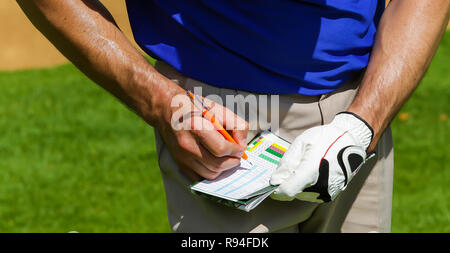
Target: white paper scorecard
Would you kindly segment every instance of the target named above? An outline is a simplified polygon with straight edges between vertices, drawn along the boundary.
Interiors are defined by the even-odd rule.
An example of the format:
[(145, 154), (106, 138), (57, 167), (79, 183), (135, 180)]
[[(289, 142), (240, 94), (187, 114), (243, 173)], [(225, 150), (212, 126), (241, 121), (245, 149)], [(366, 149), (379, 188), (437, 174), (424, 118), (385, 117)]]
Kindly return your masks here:
[(273, 192), (276, 187), (271, 185), (269, 181), (273, 173), (276, 169), (281, 158), (289, 147), (290, 143), (278, 136), (266, 130), (260, 134), (251, 141), (247, 148), (248, 160), (241, 159), (241, 165), (225, 172), (214, 180), (203, 180), (191, 186), (191, 190), (202, 195), (208, 195), (209, 198), (214, 197), (213, 199), (224, 204), (248, 211), (254, 208)]

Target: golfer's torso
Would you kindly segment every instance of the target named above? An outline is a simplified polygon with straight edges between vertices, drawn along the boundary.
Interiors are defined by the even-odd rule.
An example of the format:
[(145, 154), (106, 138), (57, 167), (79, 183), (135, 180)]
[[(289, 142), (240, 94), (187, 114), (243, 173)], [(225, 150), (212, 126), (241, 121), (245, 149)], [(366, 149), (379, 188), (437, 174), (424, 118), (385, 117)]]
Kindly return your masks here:
[(215, 86), (259, 92), (283, 94), (294, 93), (309, 95), (317, 95), (332, 91), (367, 65), (378, 21), (384, 6), (384, 1), (372, 0), (349, 1), (337, 0), (191, 0), (127, 0), (128, 11), (135, 38), (139, 44), (147, 53), (168, 63), (184, 74)]

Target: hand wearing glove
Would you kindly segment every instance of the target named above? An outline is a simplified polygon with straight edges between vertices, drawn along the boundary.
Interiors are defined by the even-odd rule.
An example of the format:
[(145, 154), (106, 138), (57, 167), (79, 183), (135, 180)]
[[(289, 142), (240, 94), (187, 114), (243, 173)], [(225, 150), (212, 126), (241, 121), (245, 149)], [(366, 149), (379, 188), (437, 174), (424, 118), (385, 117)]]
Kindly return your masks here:
[(340, 192), (344, 190), (366, 160), (366, 151), (370, 144), (373, 136), (373, 131), (369, 125), (357, 115), (349, 112), (343, 112), (336, 115), (330, 124), (311, 128), (296, 138), (281, 160), (276, 172), (271, 176), (270, 184), (279, 186), (271, 197), (277, 200), (291, 200), (295, 198), (302, 200), (321, 203), (334, 200)]

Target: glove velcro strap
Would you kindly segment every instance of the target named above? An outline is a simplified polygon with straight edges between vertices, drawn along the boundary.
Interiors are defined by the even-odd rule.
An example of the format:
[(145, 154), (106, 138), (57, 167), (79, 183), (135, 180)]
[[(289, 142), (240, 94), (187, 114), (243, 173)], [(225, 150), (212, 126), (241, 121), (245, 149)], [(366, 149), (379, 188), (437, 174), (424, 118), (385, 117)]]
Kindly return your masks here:
[(357, 115), (351, 112), (341, 112), (336, 115), (332, 123), (344, 130), (348, 130), (353, 136), (357, 138), (364, 150), (367, 150), (372, 140), (374, 134), (373, 130), (367, 122)]

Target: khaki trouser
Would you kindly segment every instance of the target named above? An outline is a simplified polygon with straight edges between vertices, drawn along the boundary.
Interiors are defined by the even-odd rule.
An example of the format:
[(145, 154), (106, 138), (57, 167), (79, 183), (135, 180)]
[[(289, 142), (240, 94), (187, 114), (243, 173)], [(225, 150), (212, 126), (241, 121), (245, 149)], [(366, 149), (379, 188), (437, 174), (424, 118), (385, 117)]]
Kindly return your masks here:
[[(256, 208), (248, 213), (218, 204), (205, 198), (195, 195), (190, 192), (189, 186), (192, 182), (181, 173), (159, 133), (155, 131), (159, 163), (165, 187), (169, 220), (173, 232), (390, 232), (393, 174), (393, 148), (391, 131), (389, 127), (380, 140), (375, 150), (377, 155), (364, 165), (345, 190), (332, 202), (319, 204), (296, 200), (286, 202), (274, 200), (270, 198), (266, 199)], [(355, 96), (360, 80), (360, 78), (348, 82), (336, 91), (320, 96), (290, 95), (279, 95), (279, 128), (275, 133), (291, 142), (306, 129), (315, 126), (330, 123), (336, 113), (346, 110)], [(192, 90), (196, 87), (202, 87), (203, 96), (214, 94), (219, 95), (225, 102), (225, 96), (241, 94), (245, 97), (251, 93), (239, 90), (217, 88), (182, 75), (165, 63), (158, 62), (155, 69), (184, 88)], [(249, 130), (248, 140), (254, 137), (260, 130)], [(245, 104), (238, 104), (236, 110), (245, 110)], [(248, 113), (255, 113), (250, 107)]]

